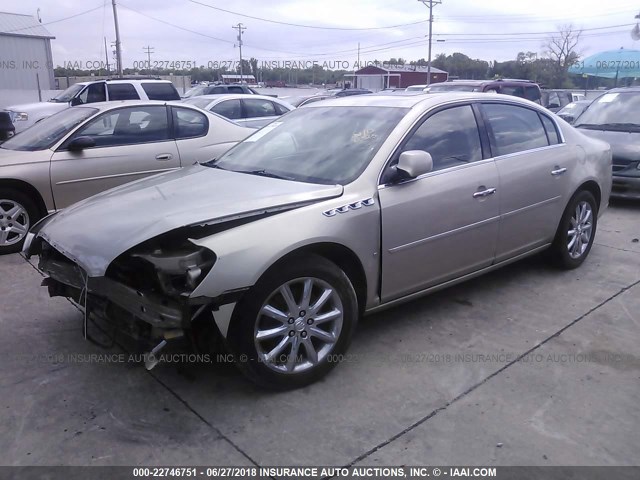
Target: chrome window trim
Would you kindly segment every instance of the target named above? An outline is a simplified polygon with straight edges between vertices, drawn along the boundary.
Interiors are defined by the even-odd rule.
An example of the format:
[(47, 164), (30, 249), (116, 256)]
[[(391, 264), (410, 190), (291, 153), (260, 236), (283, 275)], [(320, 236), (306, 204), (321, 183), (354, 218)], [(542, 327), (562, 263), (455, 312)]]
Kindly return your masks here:
[(521, 151), (507, 154), (494, 157), (496, 161), (498, 160), (507, 159), (515, 156), (519, 156), (525, 154), (540, 152), (547, 150), (553, 149), (566, 146), (566, 143), (558, 143), (560, 144), (549, 145)]

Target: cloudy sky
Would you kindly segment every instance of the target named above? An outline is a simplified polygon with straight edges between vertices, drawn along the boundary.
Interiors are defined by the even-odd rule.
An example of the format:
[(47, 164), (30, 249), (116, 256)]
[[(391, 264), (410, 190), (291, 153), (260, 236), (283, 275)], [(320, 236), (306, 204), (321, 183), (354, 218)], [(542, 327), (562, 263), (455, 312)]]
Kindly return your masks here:
[[(385, 60), (393, 57), (414, 60), (427, 57), (428, 8), (417, 0), (271, 0), (267, 2), (254, 0), (117, 0), (125, 68), (148, 57), (142, 47), (153, 46), (152, 61), (194, 61), (201, 66), (212, 62), (238, 59), (236, 33), (231, 27), (241, 21), (245, 26), (243, 58), (254, 57), (262, 61), (287, 60), (328, 62), (339, 61), (356, 62), (360, 43), (360, 60)], [(585, 55), (603, 50), (619, 48), (640, 48), (629, 35), (640, 7), (638, 3), (627, 0), (538, 0), (534, 2), (495, 0), (444, 0), (434, 8), (434, 33), (433, 54), (461, 52), (473, 58), (502, 61), (514, 59), (519, 51), (544, 52), (543, 41), (561, 25), (571, 23), (584, 31), (579, 50)], [(56, 38), (52, 43), (55, 64), (104, 59), (104, 37), (110, 44), (115, 38), (111, 0), (3, 0), (1, 9), (8, 12), (35, 15), (38, 9), (43, 23)]]

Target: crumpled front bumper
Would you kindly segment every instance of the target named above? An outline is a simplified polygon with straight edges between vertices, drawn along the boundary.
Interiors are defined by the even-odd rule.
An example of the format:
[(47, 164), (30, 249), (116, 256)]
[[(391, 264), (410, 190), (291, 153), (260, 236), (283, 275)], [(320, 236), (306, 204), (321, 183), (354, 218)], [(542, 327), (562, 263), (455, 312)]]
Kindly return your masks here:
[(79, 265), (66, 258), (45, 242), (39, 239), (42, 243), (38, 268), (48, 277), (43, 280), (43, 285), (47, 286), (50, 296), (63, 296), (72, 299), (82, 307), (88, 308), (99, 307), (104, 312), (114, 311), (112, 307), (117, 307), (117, 311), (129, 315), (119, 315), (119, 320), (126, 316), (132, 321), (141, 321), (154, 328), (163, 330), (188, 328), (198, 308), (212, 302), (208, 297), (192, 298), (186, 295), (175, 299), (152, 292), (148, 292), (134, 288), (107, 277), (89, 277)]

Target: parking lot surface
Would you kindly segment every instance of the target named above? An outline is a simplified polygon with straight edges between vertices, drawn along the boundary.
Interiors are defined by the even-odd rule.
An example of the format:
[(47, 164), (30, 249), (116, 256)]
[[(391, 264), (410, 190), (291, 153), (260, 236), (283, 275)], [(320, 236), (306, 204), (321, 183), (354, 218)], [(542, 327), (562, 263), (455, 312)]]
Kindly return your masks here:
[(327, 378), (309, 387), (285, 393), (265, 392), (249, 384), (231, 364), (163, 363), (149, 373), (118, 345), (106, 350), (82, 339), (82, 313), (64, 298), (49, 298), (40, 273), (19, 255), (0, 257), (0, 358), (0, 465), (421, 465), (454, 464), (511, 465), (635, 465), (640, 455), (640, 292), (640, 203), (614, 203), (600, 222), (592, 253), (580, 269), (558, 272), (537, 256), (433, 295), (363, 319), (345, 360)]

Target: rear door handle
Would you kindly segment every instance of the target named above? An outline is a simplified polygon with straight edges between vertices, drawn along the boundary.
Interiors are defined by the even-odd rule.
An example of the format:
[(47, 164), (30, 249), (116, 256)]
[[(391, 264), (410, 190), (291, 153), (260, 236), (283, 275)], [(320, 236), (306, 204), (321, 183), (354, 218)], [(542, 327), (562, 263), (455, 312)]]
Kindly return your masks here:
[(161, 161), (171, 160), (173, 158), (172, 154), (168, 153), (164, 153), (166, 154), (160, 154), (156, 155), (155, 159)]
[(476, 192), (473, 195), (474, 198), (479, 198), (486, 197), (495, 193), (497, 189), (495, 188), (490, 188), (485, 190)]
[(563, 168), (557, 167), (555, 169), (551, 171), (551, 175), (556, 176), (558, 176), (564, 174), (567, 170), (567, 168)]

